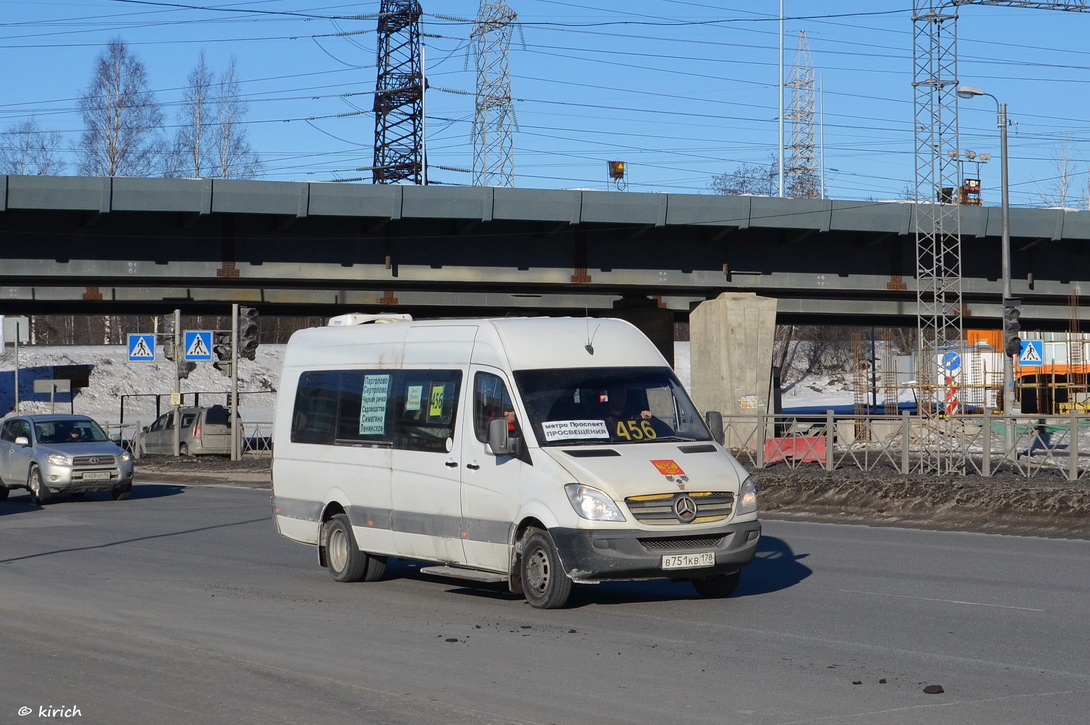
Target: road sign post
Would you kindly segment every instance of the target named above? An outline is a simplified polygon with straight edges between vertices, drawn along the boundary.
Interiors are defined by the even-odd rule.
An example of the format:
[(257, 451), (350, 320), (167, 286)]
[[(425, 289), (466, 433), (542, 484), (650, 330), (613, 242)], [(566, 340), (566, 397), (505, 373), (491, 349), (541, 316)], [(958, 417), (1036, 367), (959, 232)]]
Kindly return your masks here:
[(27, 342), (29, 338), (29, 323), (27, 317), (3, 318), (0, 331), (5, 342), (9, 341), (13, 342), (14, 356), (14, 404), (13, 411), (18, 415), (20, 402), (19, 391), (19, 342)]
[(1044, 342), (1041, 340), (1019, 340), (1018, 365), (1024, 367), (1040, 367), (1044, 366)]
[(55, 414), (55, 399), (57, 393), (69, 393), (70, 397), (70, 412), (74, 413), (74, 402), (71, 397), (71, 381), (66, 379), (36, 379), (33, 384), (35, 393), (50, 393), (50, 412)]
[(239, 304), (232, 304), (231, 356), (231, 389), (230, 398), (231, 452), (231, 460), (236, 461), (241, 459), (241, 450), (238, 420), (238, 372), (239, 314)]
[[(181, 415), (180, 411), (181, 391), (181, 379), (177, 374), (177, 369), (174, 376), (174, 395), (180, 403), (175, 404), (174, 411), (172, 450), (174, 457), (180, 456), (180, 427)], [(176, 360), (180, 359), (181, 337), (181, 309), (176, 309), (173, 314), (173, 324), (172, 328), (173, 336), (172, 347), (173, 355), (171, 359)]]
[(210, 331), (201, 331), (187, 330), (184, 332), (183, 355), (183, 359), (187, 361), (211, 361), (213, 358), (213, 333)]
[(128, 334), (128, 358), (130, 362), (137, 362), (144, 361), (149, 362), (154, 361), (155, 355), (155, 334)]

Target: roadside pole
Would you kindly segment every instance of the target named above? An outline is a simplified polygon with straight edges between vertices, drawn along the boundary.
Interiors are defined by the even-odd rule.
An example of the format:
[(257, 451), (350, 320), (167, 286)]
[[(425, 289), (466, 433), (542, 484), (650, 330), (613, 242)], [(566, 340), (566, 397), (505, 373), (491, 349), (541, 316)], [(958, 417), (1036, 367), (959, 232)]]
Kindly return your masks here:
[(12, 410), (15, 414), (19, 413), (21, 403), (20, 392), (20, 367), (19, 352), (20, 344), (30, 340), (30, 317), (15, 317), (0, 315), (0, 353), (4, 352), (4, 345), (9, 341), (13, 343), (14, 357), (14, 367), (13, 380), (14, 384), (13, 397), (13, 406)]
[(239, 357), (238, 353), (239, 311), (239, 304), (232, 304), (231, 337), (231, 382), (230, 405), (231, 453), (231, 461), (237, 461), (241, 459), (240, 452), (241, 446), (238, 416), (238, 371)]
[(20, 403), (19, 392), (19, 337), (20, 333), (18, 320), (15, 320), (15, 327), (14, 352), (14, 413), (18, 416)]
[(181, 379), (178, 373), (178, 367), (183, 359), (183, 354), (181, 342), (181, 310), (177, 308), (174, 312), (173, 333), (173, 339), (169, 344), (173, 345), (174, 357), (174, 388), (172, 399), (174, 405), (173, 422), (173, 455), (177, 458), (180, 454), (180, 429)]

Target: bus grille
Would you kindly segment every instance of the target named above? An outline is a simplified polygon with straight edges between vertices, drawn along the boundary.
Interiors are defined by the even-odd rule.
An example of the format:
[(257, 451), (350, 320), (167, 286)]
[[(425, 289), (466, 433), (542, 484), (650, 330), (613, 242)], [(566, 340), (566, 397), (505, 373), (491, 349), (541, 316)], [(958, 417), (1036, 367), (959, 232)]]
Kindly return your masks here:
[(653, 552), (683, 550), (689, 551), (701, 549), (718, 549), (722, 544), (724, 537), (720, 536), (693, 536), (691, 537), (675, 537), (639, 539), (639, 543), (647, 550)]
[[(678, 519), (674, 512), (674, 502), (677, 497), (687, 494), (677, 493), (666, 493), (641, 496), (626, 497), (625, 502), (632, 514), (639, 522), (650, 525), (680, 525), (684, 523)], [(731, 516), (735, 495), (729, 492), (693, 492), (688, 494), (697, 505), (697, 514), (692, 523), (704, 523), (723, 520)]]

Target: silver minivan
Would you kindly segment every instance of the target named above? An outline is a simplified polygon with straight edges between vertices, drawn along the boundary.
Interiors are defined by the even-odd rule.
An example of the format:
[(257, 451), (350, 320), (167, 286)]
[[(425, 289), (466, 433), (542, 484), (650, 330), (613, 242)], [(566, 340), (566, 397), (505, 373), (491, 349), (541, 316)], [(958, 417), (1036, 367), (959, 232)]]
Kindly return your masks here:
[[(216, 405), (209, 407), (183, 407), (179, 409), (180, 424), (179, 451), (180, 455), (231, 455), (231, 443), (230, 412), (225, 406)], [(134, 454), (137, 458), (147, 455), (173, 455), (175, 411), (171, 410), (157, 418), (155, 422), (139, 432), (133, 445)]]

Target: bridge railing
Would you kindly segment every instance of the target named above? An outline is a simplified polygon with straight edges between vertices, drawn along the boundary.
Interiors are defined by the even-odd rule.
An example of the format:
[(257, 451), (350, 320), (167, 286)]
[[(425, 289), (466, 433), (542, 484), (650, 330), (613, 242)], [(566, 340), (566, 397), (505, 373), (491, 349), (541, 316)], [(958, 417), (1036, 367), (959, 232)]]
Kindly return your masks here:
[(761, 415), (724, 416), (725, 437), (732, 452), (750, 470), (774, 466), (823, 469), (892, 470), (902, 474), (945, 472), (989, 477), (1008, 473), (1030, 478), (1042, 475), (1060, 475), (1071, 482), (1085, 476), (1090, 469), (1090, 415), (1074, 413), (1053, 417), (1029, 415), (962, 415), (939, 419), (921, 417), (906, 412), (899, 415), (834, 415), (831, 411), (823, 416)]

